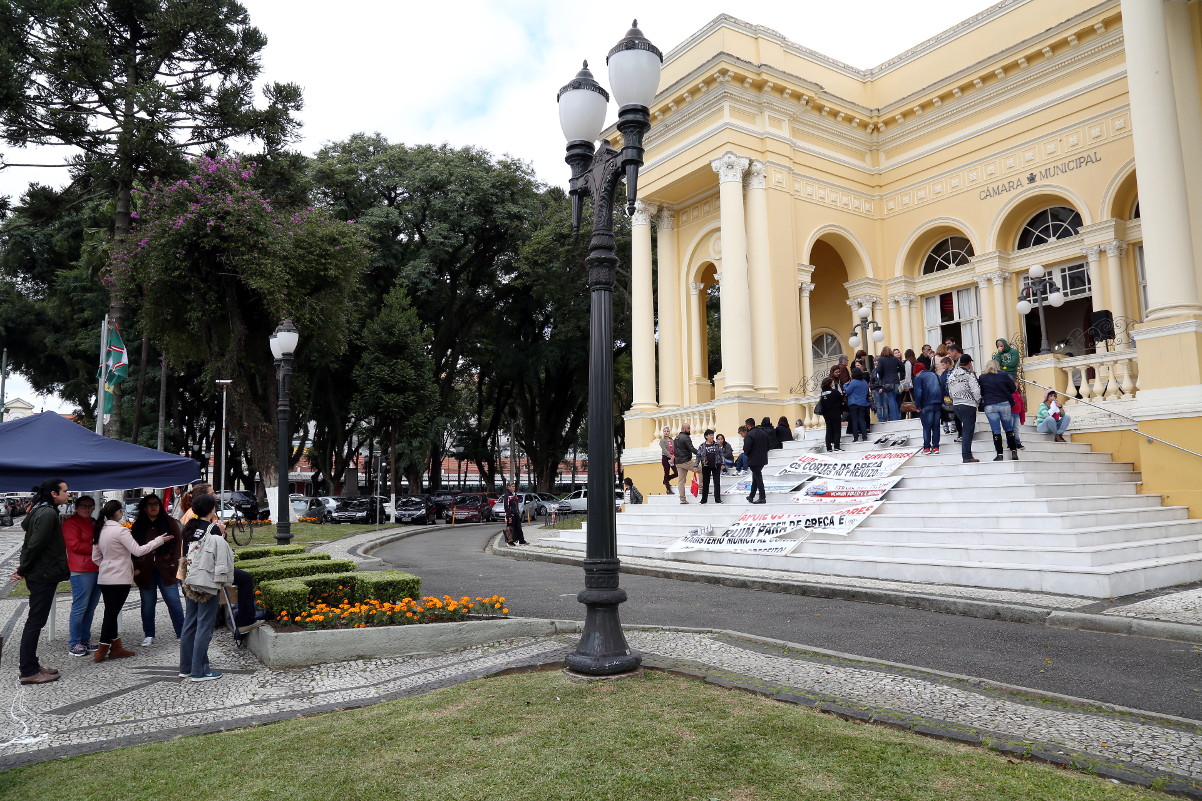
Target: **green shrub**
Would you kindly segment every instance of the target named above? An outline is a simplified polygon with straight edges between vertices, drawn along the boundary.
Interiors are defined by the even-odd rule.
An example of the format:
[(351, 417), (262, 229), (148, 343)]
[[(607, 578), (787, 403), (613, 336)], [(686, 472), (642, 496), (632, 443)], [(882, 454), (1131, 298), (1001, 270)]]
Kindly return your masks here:
[(275, 580), (322, 574), (340, 573), (352, 571), (357, 567), (352, 560), (331, 560), (327, 554), (325, 559), (294, 560), (286, 557), (273, 559), (255, 560), (251, 563), (245, 563), (238, 566), (250, 573), (256, 585)]
[(289, 545), (287, 546), (255, 546), (242, 548), (235, 551), (235, 561), (239, 562), (277, 556), (305, 554), (305, 545)]
[(293, 613), (308, 608), (310, 601), (316, 602), (324, 597), (328, 603), (337, 604), (344, 598), (352, 603), (369, 599), (394, 603), (406, 598), (419, 598), (421, 578), (403, 571), (387, 570), (368, 572), (345, 572), (317, 575), (311, 575), (267, 581), (257, 587), (261, 591), (260, 602), (264, 607), (277, 613), (285, 610)]
[(329, 561), (332, 557), (326, 553), (302, 553), (300, 554), (286, 554), (278, 556), (272, 556), (256, 559), (250, 559), (237, 561), (236, 566), (241, 569), (252, 571), (264, 567), (274, 566), (302, 561), (308, 562), (315, 561)]

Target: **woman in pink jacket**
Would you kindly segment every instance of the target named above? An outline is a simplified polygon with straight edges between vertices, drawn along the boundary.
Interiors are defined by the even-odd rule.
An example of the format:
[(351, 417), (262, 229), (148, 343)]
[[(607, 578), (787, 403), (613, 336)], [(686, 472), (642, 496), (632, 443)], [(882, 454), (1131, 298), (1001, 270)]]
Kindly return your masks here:
[(96, 662), (103, 661), (106, 657), (119, 658), (132, 656), (136, 653), (125, 649), (117, 636), (119, 614), (127, 599), (133, 579), (133, 556), (143, 556), (174, 538), (171, 534), (163, 534), (142, 545), (138, 544), (130, 532), (120, 522), (125, 513), (122, 501), (114, 499), (105, 502), (94, 528), (92, 558), (98, 567), (98, 583), (104, 603), (104, 610), (98, 649), (93, 657)]

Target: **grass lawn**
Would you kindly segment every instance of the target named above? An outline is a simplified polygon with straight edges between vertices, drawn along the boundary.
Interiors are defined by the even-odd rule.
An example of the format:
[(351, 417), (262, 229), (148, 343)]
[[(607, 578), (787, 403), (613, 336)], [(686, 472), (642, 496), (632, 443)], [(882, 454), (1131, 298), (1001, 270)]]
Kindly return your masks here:
[(657, 673), (611, 683), (573, 683), (556, 671), (495, 677), (371, 707), (50, 762), (0, 772), (0, 799), (19, 801), (65, 797), (73, 799), (225, 799), (476, 801), (583, 799), (750, 801), (754, 799), (878, 799), (882, 801), (1092, 801), (1096, 799), (1168, 799), (1165, 795), (1035, 763), (1012, 760), (975, 748), (877, 726), (857, 724), (753, 695)]
[(543, 528), (555, 530), (580, 529), (587, 520), (587, 514), (572, 514), (558, 517), (557, 522), (553, 524), (547, 523)]

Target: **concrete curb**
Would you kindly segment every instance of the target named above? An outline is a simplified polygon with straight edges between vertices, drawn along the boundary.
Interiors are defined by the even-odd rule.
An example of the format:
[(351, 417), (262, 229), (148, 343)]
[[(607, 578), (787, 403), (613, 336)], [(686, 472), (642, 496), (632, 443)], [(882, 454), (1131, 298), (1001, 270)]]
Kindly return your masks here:
[(459, 650), (501, 640), (529, 637), (542, 637), (579, 632), (583, 626), (580, 622), (527, 618), (506, 618), (495, 620), (471, 620), (457, 622), (291, 632), (276, 632), (269, 626), (260, 627), (247, 635), (247, 646), (265, 666), (272, 668), (293, 667), (357, 660), (419, 656)]
[[(664, 564), (656, 566), (624, 563), (620, 566), (623, 573), (805, 596), (900, 606), (935, 612), (1093, 632), (1119, 634), (1197, 644), (1202, 644), (1202, 626), (1151, 619), (1070, 611), (1042, 606), (962, 598), (915, 592), (743, 576)], [(495, 537), (489, 544), (490, 552), (511, 558), (581, 566), (584, 557), (534, 546), (518, 549), (493, 547), (499, 540)]]

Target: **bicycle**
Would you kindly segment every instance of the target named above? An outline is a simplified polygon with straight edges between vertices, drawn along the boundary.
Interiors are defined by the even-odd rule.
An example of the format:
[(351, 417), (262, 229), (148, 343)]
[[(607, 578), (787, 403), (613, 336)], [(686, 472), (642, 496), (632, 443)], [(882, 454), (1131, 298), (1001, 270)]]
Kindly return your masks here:
[(226, 529), (236, 544), (240, 546), (248, 545), (253, 539), (253, 532), (254, 528), (249, 521), (245, 519), (237, 509), (235, 509), (233, 515), (226, 524)]

